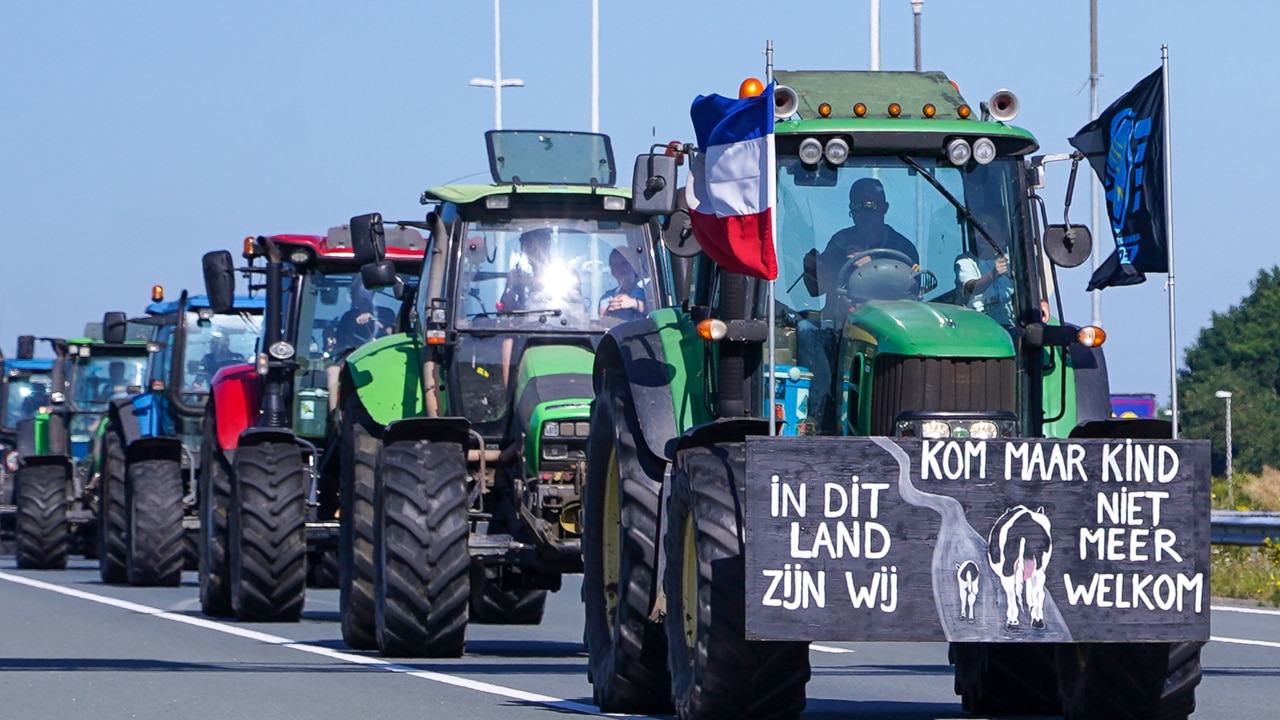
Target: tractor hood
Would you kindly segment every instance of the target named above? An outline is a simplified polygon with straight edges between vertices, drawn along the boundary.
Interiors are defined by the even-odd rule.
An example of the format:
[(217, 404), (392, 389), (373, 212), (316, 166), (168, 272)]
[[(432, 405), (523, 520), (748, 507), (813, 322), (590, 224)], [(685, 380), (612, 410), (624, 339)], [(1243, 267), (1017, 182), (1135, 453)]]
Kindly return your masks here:
[[(524, 433), (526, 462), (529, 472), (538, 472), (549, 458), (540, 449), (544, 438), (555, 438), (556, 447), (563, 448), (563, 458), (556, 452), (555, 460), (573, 461), (585, 448), (586, 430), (590, 414), (590, 403), (594, 396), (592, 375), (594, 356), (590, 350), (576, 346), (536, 345), (525, 350), (520, 363), (515, 396), (517, 431)], [(553, 424), (552, 432), (543, 429), (547, 424)]]
[(868, 302), (851, 312), (845, 331), (846, 335), (876, 345), (878, 352), (910, 356), (991, 358), (1013, 357), (1015, 352), (1011, 336), (1007, 330), (983, 313), (953, 305), (900, 300)]

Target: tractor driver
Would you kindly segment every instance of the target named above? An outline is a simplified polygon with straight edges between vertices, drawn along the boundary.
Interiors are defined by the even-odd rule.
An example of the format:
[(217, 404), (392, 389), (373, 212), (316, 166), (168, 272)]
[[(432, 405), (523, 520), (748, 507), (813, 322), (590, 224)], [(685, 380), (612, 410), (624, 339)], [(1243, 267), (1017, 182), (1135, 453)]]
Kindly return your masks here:
[[(915, 267), (919, 264), (918, 251), (909, 240), (886, 223), (885, 218), (889, 207), (882, 183), (875, 178), (865, 177), (855, 181), (849, 189), (849, 214), (854, 224), (835, 233), (822, 253), (811, 251), (805, 262), (806, 283), (813, 295), (826, 294), (820, 321), (803, 319), (797, 325), (798, 361), (813, 373), (809, 402), (809, 419), (821, 433), (827, 413), (826, 405), (831, 395), (831, 373), (836, 342), (842, 325), (850, 309), (850, 302), (839, 293), (841, 277), (850, 259), (860, 253), (877, 249), (893, 250), (905, 255)], [(860, 264), (872, 261), (870, 257), (861, 259)]]

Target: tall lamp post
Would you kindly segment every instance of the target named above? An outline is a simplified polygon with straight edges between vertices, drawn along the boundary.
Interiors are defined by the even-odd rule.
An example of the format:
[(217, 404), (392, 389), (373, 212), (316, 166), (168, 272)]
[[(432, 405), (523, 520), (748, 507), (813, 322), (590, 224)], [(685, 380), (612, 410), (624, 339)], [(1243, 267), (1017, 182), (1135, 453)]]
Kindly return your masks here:
[(1225, 401), (1225, 428), (1226, 450), (1226, 468), (1229, 506), (1235, 508), (1233, 480), (1232, 428), (1232, 391), (1218, 390), (1214, 396)]
[(495, 97), (495, 129), (502, 129), (502, 107), (501, 92), (503, 87), (524, 87), (524, 81), (517, 78), (504, 79), (501, 75), (501, 43), (500, 20), (500, 0), (494, 0), (494, 51), (495, 71), (493, 79), (479, 78), (470, 79), (469, 85), (479, 87), (490, 87), (494, 89)]

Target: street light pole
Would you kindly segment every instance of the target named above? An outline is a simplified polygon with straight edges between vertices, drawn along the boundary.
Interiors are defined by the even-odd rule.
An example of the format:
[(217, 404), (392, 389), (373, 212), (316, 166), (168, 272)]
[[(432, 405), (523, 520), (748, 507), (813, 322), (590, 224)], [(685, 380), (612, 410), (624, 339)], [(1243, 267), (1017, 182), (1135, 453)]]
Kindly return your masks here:
[(1225, 400), (1225, 429), (1226, 451), (1226, 468), (1228, 491), (1228, 501), (1231, 508), (1235, 508), (1233, 477), (1232, 423), (1232, 392), (1220, 390), (1215, 393), (1215, 397)]
[(922, 72), (922, 46), (921, 19), (922, 7), (924, 0), (910, 0), (913, 9), (914, 39), (914, 64), (915, 72), (919, 73)]
[(503, 87), (524, 87), (524, 81), (517, 78), (503, 79), (501, 75), (501, 43), (500, 20), (500, 0), (494, 0), (494, 53), (495, 71), (493, 80), (482, 78), (474, 78), (470, 80), (469, 85), (479, 87), (493, 87), (495, 95), (495, 129), (502, 129), (502, 106), (501, 91)]

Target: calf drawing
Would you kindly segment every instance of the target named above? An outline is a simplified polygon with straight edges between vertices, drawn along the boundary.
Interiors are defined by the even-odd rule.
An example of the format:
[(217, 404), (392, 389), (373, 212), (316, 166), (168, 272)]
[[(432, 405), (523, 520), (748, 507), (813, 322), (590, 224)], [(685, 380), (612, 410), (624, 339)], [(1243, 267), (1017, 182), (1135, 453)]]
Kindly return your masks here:
[(974, 607), (979, 585), (979, 572), (977, 564), (971, 560), (955, 564), (961, 604), (960, 619), (966, 619), (971, 623), (975, 621), (974, 612)]
[(1032, 629), (1044, 629), (1044, 609), (1046, 576), (1045, 569), (1050, 559), (1052, 544), (1050, 531), (1051, 525), (1041, 506), (1035, 510), (1019, 505), (1004, 512), (994, 525), (988, 537), (988, 554), (991, 567), (1000, 578), (1006, 597), (1006, 617), (1008, 630), (1019, 630), (1021, 609), (1025, 607), (1030, 615)]

